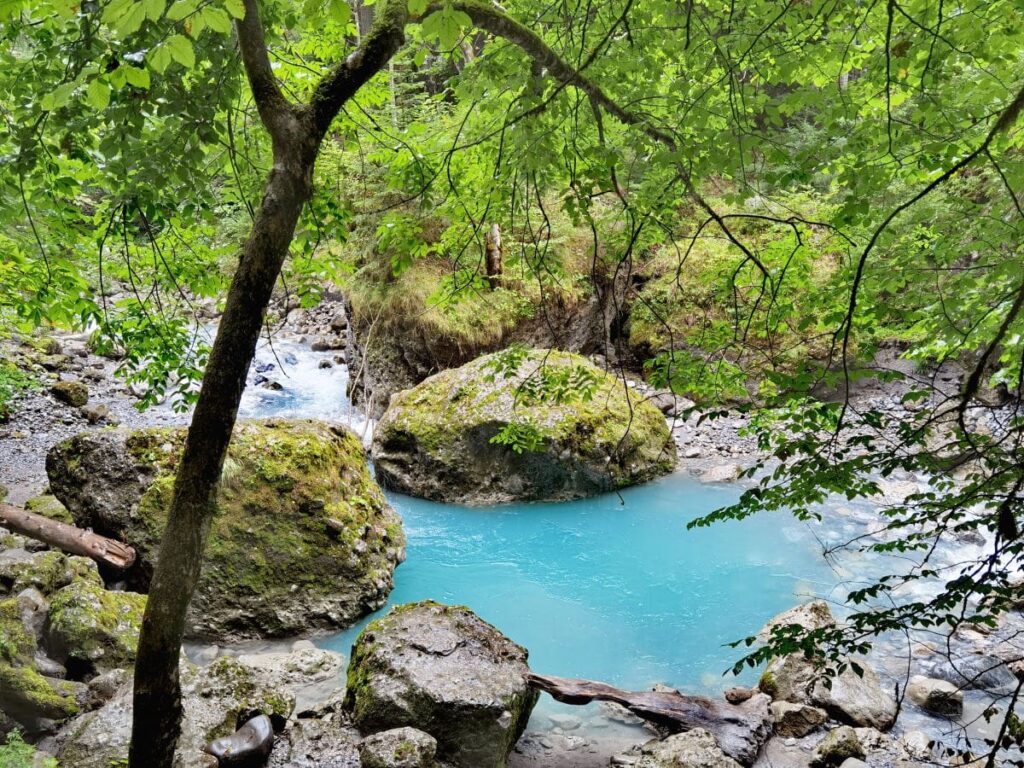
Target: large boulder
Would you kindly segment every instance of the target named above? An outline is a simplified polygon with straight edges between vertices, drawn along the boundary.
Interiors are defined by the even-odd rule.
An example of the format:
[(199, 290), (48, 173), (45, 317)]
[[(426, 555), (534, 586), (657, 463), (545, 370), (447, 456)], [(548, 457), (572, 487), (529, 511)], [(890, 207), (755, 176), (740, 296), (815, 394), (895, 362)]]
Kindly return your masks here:
[[(239, 727), (259, 715), (267, 715), (278, 728), (292, 715), (295, 705), (295, 693), (283, 671), (289, 664), (255, 667), (235, 658), (221, 657), (204, 668), (182, 662), (182, 729), (175, 758), (175, 768), (209, 768), (212, 758), (203, 750), (212, 740), (233, 735)], [(83, 768), (107, 768), (127, 759), (131, 733), (132, 705), (132, 686), (129, 678), (108, 702), (98, 709), (75, 718), (64, 727), (57, 738), (59, 746), (57, 756), (61, 764)]]
[(348, 673), (348, 685), (344, 706), (361, 732), (371, 733), (407, 726), (429, 733), (438, 742), (438, 757), (461, 768), (503, 768), (512, 749), (525, 727), (538, 696), (523, 680), (528, 671), (526, 651), (464, 607), (450, 607), (428, 601), (398, 607), (366, 627), (354, 645)]
[[(238, 423), (224, 465), (200, 583), (190, 608), (188, 630), (191, 635), (227, 639), (292, 635), (312, 630), (344, 627), (383, 604), (391, 588), (394, 567), (404, 558), (404, 537), (399, 520), (369, 473), (362, 444), (349, 430), (312, 421), (270, 420)], [(132, 544), (139, 554), (138, 564), (129, 576), (136, 588), (145, 589), (152, 572), (171, 499), (174, 475), (185, 437), (184, 429), (154, 428), (138, 430), (106, 430), (79, 435), (54, 446), (46, 460), (52, 490), (71, 512), (77, 524)]]
[(650, 741), (641, 747), (641, 755), (635, 768), (741, 768), (740, 764), (724, 753), (718, 745), (714, 737), (707, 731), (698, 728), (682, 733), (673, 735), (661, 740)]
[(613, 377), (578, 355), (557, 351), (535, 350), (525, 354), (516, 366), (509, 362), (508, 352), (484, 356), (464, 366), (437, 373), (411, 389), (395, 394), (376, 429), (373, 450), (376, 472), (383, 485), (404, 493), (447, 502), (486, 503), (514, 500), (567, 499), (587, 496), (646, 481), (672, 470), (676, 459), (675, 447), (663, 414)]
[(910, 678), (906, 689), (908, 697), (916, 704), (926, 711), (942, 716), (958, 717), (963, 713), (963, 692), (954, 684), (944, 680), (915, 675)]

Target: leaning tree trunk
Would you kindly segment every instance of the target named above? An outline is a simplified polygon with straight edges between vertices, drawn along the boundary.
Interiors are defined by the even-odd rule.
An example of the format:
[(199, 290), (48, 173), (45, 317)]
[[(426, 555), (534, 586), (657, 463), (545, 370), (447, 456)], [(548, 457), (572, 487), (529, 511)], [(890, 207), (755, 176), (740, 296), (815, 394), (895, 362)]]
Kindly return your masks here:
[(179, 657), (188, 606), (199, 577), (206, 536), (215, 508), (214, 496), (266, 309), (303, 207), (310, 195), (315, 150), (309, 153), (309, 137), (296, 134), (297, 147), (276, 158), (266, 186), (264, 196), (232, 282), (206, 370), (175, 481), (174, 491), (142, 626), (135, 670), (133, 731), (142, 737), (132, 739), (130, 761), (132, 768), (161, 768), (171, 765), (180, 729)]

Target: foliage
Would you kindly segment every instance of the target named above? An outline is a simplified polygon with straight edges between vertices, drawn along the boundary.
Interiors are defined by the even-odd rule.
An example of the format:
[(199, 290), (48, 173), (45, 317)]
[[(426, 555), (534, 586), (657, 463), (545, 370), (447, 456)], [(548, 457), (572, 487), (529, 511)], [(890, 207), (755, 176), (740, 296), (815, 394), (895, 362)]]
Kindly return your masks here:
[(47, 757), (40, 760), (36, 760), (36, 749), (24, 742), (19, 732), (15, 730), (7, 734), (6, 742), (0, 746), (0, 768), (56, 768), (58, 764), (55, 758)]
[(0, 361), (0, 422), (6, 421), (13, 414), (16, 400), (20, 394), (38, 386), (37, 380), (13, 363), (6, 361)]

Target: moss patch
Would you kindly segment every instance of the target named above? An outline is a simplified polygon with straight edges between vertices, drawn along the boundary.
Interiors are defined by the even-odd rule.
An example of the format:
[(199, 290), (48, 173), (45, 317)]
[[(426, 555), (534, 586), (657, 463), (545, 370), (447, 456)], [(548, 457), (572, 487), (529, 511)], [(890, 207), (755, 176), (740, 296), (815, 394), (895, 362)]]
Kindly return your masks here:
[(49, 618), (48, 637), (54, 654), (71, 668), (99, 671), (133, 665), (146, 598), (136, 593), (108, 591), (93, 583), (78, 581), (58, 591), (52, 600)]

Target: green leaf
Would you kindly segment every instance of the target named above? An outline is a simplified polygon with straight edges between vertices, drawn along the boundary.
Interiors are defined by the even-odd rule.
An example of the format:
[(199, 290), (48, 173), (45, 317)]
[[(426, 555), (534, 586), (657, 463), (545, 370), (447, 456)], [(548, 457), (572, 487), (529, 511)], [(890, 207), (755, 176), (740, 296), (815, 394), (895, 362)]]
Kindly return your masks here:
[(50, 111), (58, 109), (68, 103), (70, 97), (77, 85), (75, 82), (60, 84), (50, 92), (44, 95), (41, 100), (41, 108), (45, 111)]
[(108, 84), (98, 79), (94, 79), (89, 84), (86, 91), (86, 100), (92, 107), (98, 111), (104, 111), (109, 104), (111, 93), (110, 88)]
[(168, 19), (174, 21), (179, 21), (194, 13), (197, 7), (197, 0), (177, 0), (171, 6), (166, 14)]
[(131, 3), (124, 14), (120, 16), (113, 22), (113, 27), (120, 37), (126, 37), (138, 31), (146, 18), (146, 10), (143, 3)]
[(179, 34), (172, 36), (165, 41), (165, 45), (173, 59), (183, 66), (190, 69), (195, 65), (195, 55), (193, 45), (185, 36)]
[(165, 10), (166, 4), (165, 0), (143, 0), (142, 4), (144, 8), (146, 17), (147, 18), (154, 21), (159, 19)]
[(138, 67), (129, 66), (122, 67), (128, 83), (137, 88), (146, 89), (150, 88), (150, 76), (148, 70)]
[(422, 15), (427, 10), (428, 4), (428, 0), (408, 0), (408, 8), (410, 15), (418, 17)]
[(147, 62), (156, 72), (161, 74), (165, 72), (172, 60), (172, 55), (167, 45), (165, 44), (154, 48), (147, 57)]
[(207, 7), (202, 12), (202, 18), (206, 25), (212, 30), (219, 33), (224, 34), (230, 33), (232, 24), (230, 18), (226, 12), (220, 9), (211, 7)]
[(242, 0), (226, 0), (224, 4), (225, 9), (234, 19), (244, 19), (245, 11), (244, 5)]

